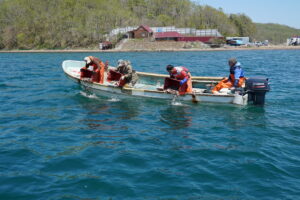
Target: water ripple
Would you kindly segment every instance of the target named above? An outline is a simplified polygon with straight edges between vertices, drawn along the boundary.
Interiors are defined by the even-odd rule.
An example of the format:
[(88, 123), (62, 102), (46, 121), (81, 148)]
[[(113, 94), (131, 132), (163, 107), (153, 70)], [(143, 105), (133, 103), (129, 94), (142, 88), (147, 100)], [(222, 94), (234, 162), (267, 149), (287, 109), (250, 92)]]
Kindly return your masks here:
[[(2, 62), (7, 68), (7, 74), (0, 74), (0, 199), (160, 199), (203, 199), (207, 200), (230, 199), (267, 199), (298, 199), (300, 188), (299, 124), (300, 114), (300, 106), (299, 81), (293, 77), (300, 72), (298, 56), (300, 51), (276, 51), (187, 52), (90, 53), (114, 64), (120, 58), (129, 59), (138, 71), (165, 73), (165, 67), (171, 61), (176, 65), (186, 65), (194, 75), (223, 76), (227, 74), (226, 60), (234, 55), (241, 61), (248, 77), (259, 75), (268, 76), (272, 84), (264, 107), (230, 105), (203, 103), (197, 105), (178, 102), (144, 99), (108, 97), (97, 96), (80, 88), (77, 84), (66, 78), (61, 69), (61, 62), (68, 59), (81, 60), (85, 57), (85, 53), (0, 54)], [(214, 70), (207, 70), (210, 65)], [(12, 67), (20, 63), (18, 68)], [(14, 62), (7, 66), (7, 62)]]

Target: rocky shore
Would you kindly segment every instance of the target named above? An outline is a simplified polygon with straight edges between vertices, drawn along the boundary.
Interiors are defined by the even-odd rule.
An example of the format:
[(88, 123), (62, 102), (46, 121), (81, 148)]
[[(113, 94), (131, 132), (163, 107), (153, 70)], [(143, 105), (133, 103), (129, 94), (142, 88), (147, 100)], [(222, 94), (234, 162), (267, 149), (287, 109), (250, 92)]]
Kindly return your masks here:
[(83, 52), (145, 52), (149, 51), (153, 52), (158, 51), (223, 51), (244, 50), (292, 50), (299, 49), (300, 51), (300, 46), (273, 45), (265, 46), (258, 46), (260, 47), (252, 46), (251, 47), (245, 46), (228, 46), (226, 45), (222, 47), (216, 48), (212, 48), (204, 44), (196, 43), (190, 44), (179, 42), (134, 42), (132, 43), (128, 43), (121, 48), (112, 49), (108, 50), (100, 50), (96, 48), (91, 48), (69, 49), (42, 49), (20, 50), (0, 50), (0, 53), (49, 53), (54, 52), (52, 53)]

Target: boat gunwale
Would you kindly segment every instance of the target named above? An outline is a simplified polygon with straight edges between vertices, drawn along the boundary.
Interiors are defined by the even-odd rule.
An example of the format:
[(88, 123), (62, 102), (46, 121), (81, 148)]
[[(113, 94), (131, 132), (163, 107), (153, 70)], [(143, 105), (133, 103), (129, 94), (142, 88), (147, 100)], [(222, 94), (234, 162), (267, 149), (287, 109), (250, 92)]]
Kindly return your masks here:
[[(66, 74), (70, 77), (78, 81), (78, 82), (89, 83), (87, 84), (102, 86), (110, 88), (115, 88), (120, 90), (120, 91), (124, 90), (125, 91), (132, 91), (143, 92), (147, 92), (161, 94), (171, 94), (164, 91), (151, 90), (145, 89), (136, 88), (126, 87), (126, 86), (122, 88), (123, 87), (120, 87), (112, 85), (100, 84), (101, 83), (92, 82), (80, 79), (80, 78), (73, 76), (72, 75), (68, 73), (64, 70), (65, 74)], [(191, 95), (202, 96), (225, 97), (230, 97), (230, 98), (234, 97), (234, 94), (220, 94), (216, 95), (214, 94), (196, 93), (189, 93), (180, 96)]]
[[(197, 76), (191, 76), (192, 80), (193, 81), (197, 81), (195, 82), (202, 81), (216, 81), (216, 82), (221, 80), (224, 78), (222, 77), (213, 77)], [(163, 78), (168, 77), (170, 76), (163, 74), (152, 73), (146, 72), (137, 72), (139, 71), (135, 72), (139, 75), (146, 76), (151, 76)]]

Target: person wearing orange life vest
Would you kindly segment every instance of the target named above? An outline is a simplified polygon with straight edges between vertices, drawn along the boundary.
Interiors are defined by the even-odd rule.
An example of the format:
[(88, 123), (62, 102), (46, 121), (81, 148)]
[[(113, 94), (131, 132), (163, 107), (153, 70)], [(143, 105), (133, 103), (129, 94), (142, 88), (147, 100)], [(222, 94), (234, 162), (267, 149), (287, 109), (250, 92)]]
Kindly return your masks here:
[(244, 72), (242, 68), (241, 69), (241, 64), (238, 62), (237, 62), (236, 58), (231, 58), (228, 60), (228, 64), (230, 68), (230, 70), (229, 68), (230, 74), (228, 78), (225, 78), (221, 81), (212, 89), (212, 93), (215, 94), (219, 94), (219, 91), (223, 88), (229, 88), (232, 90), (233, 90), (237, 87), (242, 87), (245, 81)]
[(87, 56), (89, 57), (85, 57), (84, 59), (86, 63), (86, 68), (89, 68), (87, 67), (92, 66), (93, 68), (92, 81), (95, 82), (102, 84), (104, 83), (104, 82), (105, 64), (99, 59), (95, 57), (91, 56)]
[(172, 65), (168, 65), (167, 64), (166, 69), (169, 73), (170, 74), (170, 78), (173, 78), (177, 80), (180, 80), (180, 84), (179, 93), (180, 95), (184, 95), (186, 93), (192, 93), (192, 84), (191, 75), (189, 71), (186, 67), (181, 66), (177, 66), (175, 67)]

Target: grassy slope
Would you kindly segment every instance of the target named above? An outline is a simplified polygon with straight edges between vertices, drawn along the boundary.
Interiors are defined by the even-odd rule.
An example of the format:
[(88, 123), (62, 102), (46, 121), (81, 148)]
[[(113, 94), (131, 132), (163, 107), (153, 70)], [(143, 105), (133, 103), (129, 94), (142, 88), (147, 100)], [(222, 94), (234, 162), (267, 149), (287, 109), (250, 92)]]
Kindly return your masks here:
[(275, 24), (270, 24), (272, 23), (266, 24), (256, 23), (256, 25), (257, 31), (255, 36), (255, 40), (260, 41), (269, 40), (270, 43), (275, 44), (279, 44), (286, 43), (287, 39), (293, 36), (298, 35), (300, 36), (300, 29), (296, 29), (285, 25)]

